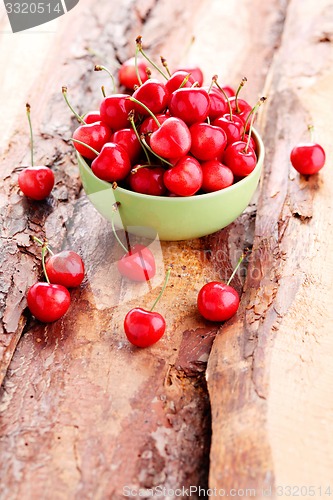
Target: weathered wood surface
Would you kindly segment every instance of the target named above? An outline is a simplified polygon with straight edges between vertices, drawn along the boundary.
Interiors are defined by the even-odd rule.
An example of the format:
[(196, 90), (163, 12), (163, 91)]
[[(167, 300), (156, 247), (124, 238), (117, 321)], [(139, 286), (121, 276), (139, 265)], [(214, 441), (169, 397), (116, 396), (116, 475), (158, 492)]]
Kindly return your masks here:
[[(118, 2), (84, 0), (68, 15), (50, 24), (53, 33), (1, 35), (0, 62), (11, 69), (11, 83), (4, 82), (8, 125), (1, 124), (3, 155), (1, 189), (1, 293), (2, 329), (0, 333), (1, 374), (4, 379), (0, 402), (1, 497), (6, 498), (123, 498), (123, 486), (147, 488), (159, 485), (171, 488), (195, 486), (207, 487), (210, 454), (209, 485), (213, 488), (259, 488), (284, 483), (300, 485), (306, 479), (319, 486), (327, 481), (333, 462), (329, 445), (333, 420), (330, 369), (325, 370), (333, 348), (329, 335), (332, 322), (330, 308), (332, 265), (331, 243), (326, 236), (330, 223), (332, 175), (328, 167), (319, 177), (307, 181), (289, 172), (288, 152), (311, 118), (324, 145), (331, 154), (328, 127), (330, 111), (332, 7), (327, 0), (312, 5), (310, 0), (236, 2), (147, 0)], [(256, 207), (253, 203), (238, 221), (216, 235), (186, 243), (163, 244), (159, 273), (152, 293), (143, 285), (130, 286), (120, 280), (113, 264), (120, 253), (108, 224), (94, 211), (82, 192), (72, 148), (66, 143), (73, 127), (59, 90), (66, 83), (73, 101), (83, 112), (98, 105), (101, 84), (109, 84), (105, 76), (91, 73), (92, 64), (104, 61), (113, 68), (132, 53), (132, 40), (141, 32), (151, 54), (168, 56), (169, 63), (199, 61), (206, 74), (219, 73), (222, 80), (235, 84), (244, 73), (250, 81), (245, 95), (254, 102), (265, 86), (270, 97), (262, 125), (267, 146), (267, 160), (255, 224)], [(87, 266), (87, 279), (82, 287), (72, 293), (73, 305), (64, 319), (45, 328), (24, 314), (26, 291), (40, 273), (40, 264), (29, 238), (31, 234), (46, 235), (55, 249), (74, 247), (82, 254)], [(218, 326), (202, 321), (195, 309), (197, 291), (206, 280), (227, 277), (242, 248), (253, 245), (254, 250), (250, 260), (240, 314), (231, 324), (222, 326), (210, 354)], [(150, 304), (164, 273), (163, 264), (173, 265), (172, 277), (160, 310), (167, 318), (168, 330), (164, 339), (150, 350), (136, 351), (125, 342), (121, 323), (129, 306)], [(29, 159), (24, 104), (28, 99), (32, 106), (35, 127), (42, 135), (35, 150), (41, 161), (53, 165), (58, 183), (48, 203), (29, 203), (18, 194), (12, 169)], [(204, 372), (209, 357), (208, 377), (209, 401)], [(186, 54), (192, 34), (197, 40)], [(240, 279), (234, 283), (241, 292)], [(325, 302), (320, 303), (318, 287)], [(314, 310), (309, 318), (310, 303)]]

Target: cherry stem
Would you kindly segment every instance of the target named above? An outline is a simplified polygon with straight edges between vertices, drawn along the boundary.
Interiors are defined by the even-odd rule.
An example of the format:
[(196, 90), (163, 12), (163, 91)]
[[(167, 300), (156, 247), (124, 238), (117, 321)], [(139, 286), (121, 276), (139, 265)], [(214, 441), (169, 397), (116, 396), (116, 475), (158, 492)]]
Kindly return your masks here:
[(171, 273), (171, 269), (167, 269), (169, 270), (166, 273), (164, 283), (162, 288), (158, 296), (153, 304), (153, 305), (150, 310), (151, 313), (161, 298), (164, 292), (166, 287)]
[(33, 134), (31, 121), (31, 117), (30, 113), (31, 107), (29, 103), (27, 103), (26, 106), (26, 112), (28, 120), (30, 132), (30, 143), (31, 161), (31, 165), (34, 166), (34, 155), (33, 150), (34, 146), (33, 141)]
[(215, 83), (215, 84), (222, 93), (224, 96), (227, 102), (229, 109), (230, 121), (233, 121), (233, 117), (231, 104), (228, 96), (222, 87), (218, 84), (217, 79), (218, 78), (217, 75), (214, 75), (212, 79), (213, 83)]
[(69, 102), (67, 95), (67, 87), (63, 86), (62, 89), (62, 93), (67, 105), (79, 122), (80, 123), (81, 123), (84, 125), (86, 125), (86, 123), (83, 119), (73, 108)]
[(121, 241), (117, 234), (114, 223), (114, 216), (117, 211), (118, 213), (118, 204), (117, 202), (114, 206), (113, 204), (113, 209), (111, 218), (112, 230), (116, 239), (118, 243), (127, 254), (129, 250), (127, 249)]
[(101, 88), (102, 94), (104, 98), (106, 97), (105, 88), (102, 84)]
[(86, 147), (98, 156), (99, 154), (99, 152), (87, 144), (79, 140), (72, 138), (70, 140), (75, 143), (77, 143), (81, 145)]
[(163, 56), (160, 56), (161, 62), (164, 68), (166, 69), (167, 73), (169, 76), (170, 77), (172, 76), (168, 66), (167, 61)]
[(137, 130), (134, 119), (134, 113), (135, 112), (131, 111), (128, 116), (128, 118), (130, 122), (136, 136), (145, 154), (147, 160), (150, 166), (151, 161), (147, 151), (147, 150), (140, 137)]
[(168, 76), (150, 59), (144, 51), (142, 47), (142, 37), (140, 36), (138, 36), (136, 40), (136, 43), (137, 49), (142, 55), (166, 80), (168, 80)]
[(146, 105), (142, 103), (138, 100), (132, 97), (128, 97), (129, 100), (136, 103), (137, 104), (143, 107), (150, 115), (154, 120), (158, 127), (162, 126), (161, 125), (157, 118), (152, 112)]
[(139, 52), (138, 45), (136, 45), (135, 58), (135, 68), (137, 79), (139, 83), (139, 86), (143, 85), (142, 84), (142, 80), (140, 76), (138, 65), (138, 56)]
[(44, 243), (42, 247), (42, 266), (45, 277), (48, 284), (50, 284), (50, 281), (46, 270), (45, 261), (45, 257), (48, 251), (47, 245)]
[(308, 127), (309, 133), (310, 131), (310, 136), (311, 142), (315, 143), (315, 139), (314, 126), (313, 124), (309, 124)]
[(140, 138), (145, 147), (149, 150), (148, 151), (160, 160), (168, 165), (172, 167), (174, 165), (168, 161), (160, 156), (154, 152), (145, 140), (144, 135), (141, 135)]
[[(267, 98), (265, 97), (261, 97), (257, 103), (251, 111), (249, 115), (249, 116), (252, 114), (250, 125), (250, 129), (249, 130), (247, 143), (244, 151), (247, 152), (247, 151), (249, 147), (252, 133), (255, 116), (260, 106), (265, 102)], [(248, 122), (248, 120), (246, 120), (246, 122), (244, 126), (244, 130), (245, 132)]]
[(236, 113), (240, 113), (240, 110), (238, 104), (238, 96), (240, 91), (247, 81), (247, 78), (245, 77), (243, 77), (240, 83), (236, 92), (235, 99), (235, 107)]
[(109, 69), (104, 66), (100, 65), (95, 65), (94, 70), (95, 71), (105, 71), (110, 77), (112, 81), (113, 90), (112, 93), (116, 93), (116, 88), (115, 81), (114, 77)]
[(54, 255), (54, 253), (48, 245), (46, 240), (45, 242), (44, 240), (44, 242), (35, 236), (33, 236), (33, 240), (43, 247), (44, 246), (46, 246), (48, 252), (52, 255)]
[(237, 264), (232, 273), (226, 284), (229, 286), (231, 282), (238, 270), (245, 256), (245, 253), (242, 253), (242, 254), (237, 263)]
[(247, 118), (244, 124), (244, 130), (242, 136), (242, 140), (244, 140), (246, 131), (247, 128), (252, 115), (255, 114), (260, 105), (268, 98), (265, 97), (261, 97), (259, 100), (251, 110), (247, 117)]
[(188, 73), (188, 74), (184, 79), (179, 87), (179, 89), (183, 88), (186, 84), (191, 76), (191, 73)]

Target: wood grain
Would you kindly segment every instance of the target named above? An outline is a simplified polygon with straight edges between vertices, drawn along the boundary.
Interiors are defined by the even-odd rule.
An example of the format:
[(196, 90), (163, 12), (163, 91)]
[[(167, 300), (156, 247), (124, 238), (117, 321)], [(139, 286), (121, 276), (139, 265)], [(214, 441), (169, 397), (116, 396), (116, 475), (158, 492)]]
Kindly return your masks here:
[[(309, 181), (291, 172), (288, 157), (291, 145), (300, 138), (310, 117), (330, 156), (329, 121), (332, 53), (330, 40), (332, 11), (328, 0), (312, 5), (310, 1), (208, 0), (148, 0), (116, 2), (86, 0), (50, 27), (50, 32), (18, 35), (13, 43), (8, 34), (0, 34), (0, 44), (8, 49), (0, 54), (0, 64), (8, 66), (22, 54), (23, 63), (12, 69), (10, 83), (15, 96), (0, 97), (7, 110), (8, 124), (0, 130), (0, 146), (3, 152), (0, 186), (1, 267), (0, 272), (0, 381), (4, 378), (0, 399), (1, 498), (68, 498), (121, 499), (125, 485), (135, 488), (206, 486), (224, 488), (269, 488), (277, 484), (307, 481), (324, 484), (332, 467), (330, 440), (332, 424), (331, 372), (321, 369), (332, 353), (330, 304), (332, 267), (331, 243), (325, 237), (331, 225), (330, 211), (332, 180), (329, 168)], [(140, 33), (150, 54), (167, 56), (171, 67), (184, 62), (199, 63), (208, 77), (218, 72), (221, 80), (236, 86), (243, 74), (249, 78), (243, 95), (253, 102), (266, 91), (270, 98), (260, 124), (267, 147), (266, 165), (257, 207), (256, 199), (233, 225), (207, 238), (187, 242), (155, 244), (159, 272), (150, 289), (145, 285), (132, 285), (120, 279), (114, 264), (121, 254), (108, 223), (99, 216), (82, 192), (76, 162), (68, 141), (75, 126), (61, 97), (61, 85), (68, 85), (71, 101), (82, 113), (99, 105), (101, 85), (110, 86), (107, 77), (90, 71), (95, 63), (105, 62), (114, 71), (133, 51), (133, 40)], [(34, 321), (26, 311), (25, 292), (40, 274), (40, 258), (30, 239), (31, 234), (46, 235), (54, 249), (75, 248), (84, 258), (88, 275), (81, 288), (72, 292), (72, 307), (64, 319), (46, 327)], [(252, 255), (245, 262), (233, 284), (241, 294), (245, 279), (241, 312), (232, 322), (220, 328), (201, 319), (196, 310), (196, 295), (204, 282), (214, 279), (227, 279), (243, 248), (253, 246)], [(172, 276), (159, 310), (166, 316), (168, 327), (165, 337), (149, 350), (136, 350), (125, 341), (122, 326), (124, 316), (131, 306), (149, 306), (160, 289), (166, 266), (172, 266)], [(36, 137), (36, 156), (55, 170), (56, 188), (47, 203), (30, 203), (19, 195), (14, 168), (29, 159), (24, 104), (27, 99), (32, 106)], [(315, 311), (305, 323), (310, 307)], [(326, 298), (321, 303), (318, 288)]]
[[(254, 488), (259, 493), (270, 488), (280, 485), (330, 485), (332, 465), (331, 437), (332, 423), (332, 372), (328, 359), (332, 356), (333, 344), (330, 333), (332, 321), (331, 309), (328, 305), (332, 296), (332, 261), (330, 241), (323, 245), (332, 220), (328, 208), (331, 204), (332, 174), (329, 168), (332, 150), (326, 125), (328, 118), (327, 109), (332, 107), (332, 98), (328, 91), (328, 82), (332, 80), (332, 50), (329, 42), (323, 40), (328, 25), (332, 27), (332, 4), (324, 1), (317, 3), (315, 13), (313, 3), (294, 0), (289, 3), (281, 47), (276, 53), (267, 84), (270, 99), (266, 109), (263, 126), (267, 154), (255, 225), (255, 236), (242, 299), (242, 308), (235, 320), (223, 327), (214, 344), (209, 361), (207, 376), (212, 408), (213, 429), (211, 455), (210, 486), (227, 488)], [(314, 122), (318, 136), (328, 154), (328, 167), (319, 175), (308, 179), (301, 177), (290, 167), (289, 154), (293, 145), (306, 137), (306, 125)]]

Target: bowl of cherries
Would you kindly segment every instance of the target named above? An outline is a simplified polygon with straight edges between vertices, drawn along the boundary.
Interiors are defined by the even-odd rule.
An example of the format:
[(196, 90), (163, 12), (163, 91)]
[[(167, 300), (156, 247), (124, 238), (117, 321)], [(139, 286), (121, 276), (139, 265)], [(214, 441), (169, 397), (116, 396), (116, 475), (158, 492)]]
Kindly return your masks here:
[[(81, 116), (74, 112), (67, 95), (67, 88), (63, 87), (63, 96), (80, 123), (72, 138), (77, 155), (81, 178), (86, 193), (97, 210), (104, 216), (130, 232), (142, 236), (157, 236), (162, 240), (181, 240), (199, 237), (212, 233), (230, 224), (242, 213), (249, 203), (258, 185), (264, 158), (264, 146), (260, 136), (252, 126), (259, 107), (266, 98), (261, 98), (253, 108), (238, 95), (246, 81), (245, 77), (236, 92), (219, 84), (217, 76), (213, 77), (210, 85), (203, 85), (202, 73), (199, 68), (183, 68), (171, 73), (164, 58), (160, 67), (149, 58), (142, 48), (141, 36), (136, 41), (136, 56), (123, 64), (118, 74), (120, 85), (127, 90), (106, 96), (101, 101), (99, 110)], [(161, 74), (161, 78), (151, 77), (151, 66)], [(108, 70), (103, 66), (96, 66), (95, 71)], [(116, 202), (118, 207), (116, 215), (114, 208)]]

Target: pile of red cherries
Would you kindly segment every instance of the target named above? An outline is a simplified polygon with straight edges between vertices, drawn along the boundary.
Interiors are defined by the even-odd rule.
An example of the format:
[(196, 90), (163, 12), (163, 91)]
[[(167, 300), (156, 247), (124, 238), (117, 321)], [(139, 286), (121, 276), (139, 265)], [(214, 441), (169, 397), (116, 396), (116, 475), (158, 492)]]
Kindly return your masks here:
[[(91, 163), (92, 172), (99, 178), (142, 194), (162, 196), (189, 196), (221, 190), (251, 173), (257, 164), (256, 143), (251, 134), (253, 122), (258, 108), (265, 98), (261, 98), (254, 108), (238, 95), (247, 80), (243, 79), (236, 92), (228, 86), (220, 86), (217, 76), (213, 77), (210, 86), (203, 85), (203, 75), (199, 68), (178, 69), (171, 73), (164, 57), (160, 68), (149, 58), (142, 47), (141, 37), (137, 37), (137, 55), (122, 65), (119, 72), (119, 83), (128, 89), (128, 93), (114, 93), (103, 98), (98, 111), (89, 112), (82, 117), (75, 113), (81, 123), (73, 135), (74, 148)], [(160, 79), (152, 77), (148, 63), (163, 75)], [(64, 97), (74, 113), (67, 96), (67, 88), (63, 88)], [(105, 66), (96, 66), (95, 70), (106, 70), (112, 76)]]
[[(181, 68), (171, 73), (165, 59), (161, 58), (162, 67), (158, 67), (146, 54), (142, 47), (141, 36), (136, 41), (136, 56), (123, 63), (118, 75), (120, 85), (128, 89), (128, 93), (114, 93), (104, 97), (98, 110), (82, 116), (75, 112), (68, 100), (67, 88), (63, 87), (64, 98), (81, 125), (73, 133), (73, 142), (76, 149), (91, 165), (91, 169), (97, 177), (115, 185), (121, 185), (136, 192), (156, 196), (189, 196), (221, 190), (251, 173), (257, 164), (257, 145), (252, 136), (252, 128), (258, 108), (266, 100), (263, 96), (253, 108), (238, 95), (247, 80), (243, 78), (236, 92), (228, 86), (220, 86), (216, 75), (209, 86), (203, 85), (203, 74), (199, 67)], [(80, 256), (71, 250), (54, 254), (46, 242), (34, 237), (34, 241), (42, 246), (42, 267), (46, 281), (38, 281), (28, 290), (27, 301), (31, 313), (41, 322), (52, 322), (61, 318), (70, 307), (70, 294), (68, 289), (79, 286), (84, 278), (84, 265)], [(242, 255), (227, 283), (217, 282), (206, 283), (198, 293), (197, 302), (198, 311), (206, 320), (223, 322), (236, 314), (240, 301), (238, 293), (230, 284), (245, 255)], [(130, 310), (124, 320), (124, 331), (129, 341), (137, 347), (147, 347), (157, 342), (165, 332), (166, 324), (164, 317), (153, 310), (164, 292), (170, 275), (168, 270), (161, 290), (150, 311), (138, 307)], [(119, 238), (112, 222), (115, 237), (124, 251), (124, 255), (117, 263), (117, 269), (124, 279), (136, 282), (150, 281), (156, 275), (156, 265), (154, 256), (149, 248), (139, 244), (127, 248)], [(48, 166), (34, 166), (33, 141), (29, 103), (26, 107), (30, 130), (31, 148), (31, 166), (21, 167), (18, 182), (21, 191), (32, 200), (43, 200), (51, 194), (55, 180), (53, 172)], [(303, 175), (316, 174), (325, 165), (325, 150), (312, 138), (311, 142), (299, 144), (292, 149), (290, 159), (295, 169)], [(152, 77), (146, 60), (162, 75), (165, 82)], [(112, 74), (103, 66), (96, 66), (95, 71), (106, 70), (114, 82)], [(116, 202), (113, 213), (119, 209)], [(308, 127), (312, 135), (314, 127)]]

